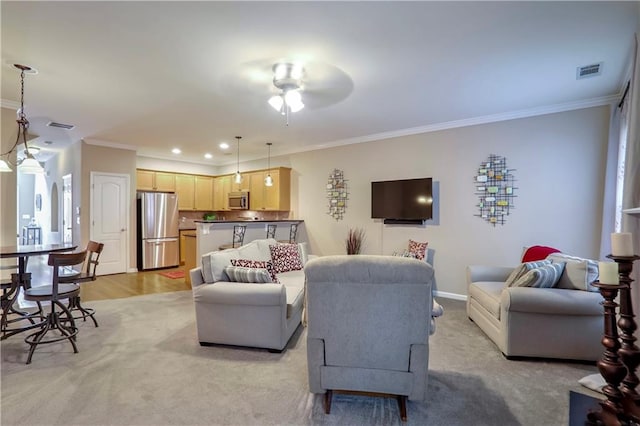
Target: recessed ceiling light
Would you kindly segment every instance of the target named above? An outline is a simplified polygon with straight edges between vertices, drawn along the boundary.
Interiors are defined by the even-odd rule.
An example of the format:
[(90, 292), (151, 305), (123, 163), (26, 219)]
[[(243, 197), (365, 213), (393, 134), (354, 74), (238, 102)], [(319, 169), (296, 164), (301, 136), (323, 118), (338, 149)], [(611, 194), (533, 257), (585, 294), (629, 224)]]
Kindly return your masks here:
[(172, 151), (173, 154), (180, 154), (181, 152), (182, 151), (178, 148), (173, 148)]
[(210, 159), (213, 158), (212, 154), (208, 153), (205, 153), (204, 156), (206, 159)]
[(224, 143), (220, 143), (219, 146), (222, 149), (228, 149), (230, 144), (222, 142)]

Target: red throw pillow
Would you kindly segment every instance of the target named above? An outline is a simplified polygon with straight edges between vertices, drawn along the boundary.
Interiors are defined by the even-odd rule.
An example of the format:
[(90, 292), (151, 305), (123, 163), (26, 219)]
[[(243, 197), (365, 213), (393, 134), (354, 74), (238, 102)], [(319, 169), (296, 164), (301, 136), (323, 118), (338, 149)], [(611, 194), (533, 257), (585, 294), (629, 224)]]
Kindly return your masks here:
[(269, 246), (274, 269), (276, 273), (281, 273), (296, 270), (302, 270), (303, 266), (301, 260), (299, 249), (297, 244), (291, 244), (283, 243), (281, 244), (271, 245)]
[(415, 256), (416, 259), (420, 260), (424, 260), (428, 243), (429, 242), (420, 243), (422, 242), (417, 242), (411, 239), (409, 240), (408, 251), (409, 253)]
[(528, 248), (523, 255), (522, 259), (522, 263), (530, 262), (534, 261), (543, 260), (550, 254), (560, 252), (560, 250), (551, 247), (535, 245)]

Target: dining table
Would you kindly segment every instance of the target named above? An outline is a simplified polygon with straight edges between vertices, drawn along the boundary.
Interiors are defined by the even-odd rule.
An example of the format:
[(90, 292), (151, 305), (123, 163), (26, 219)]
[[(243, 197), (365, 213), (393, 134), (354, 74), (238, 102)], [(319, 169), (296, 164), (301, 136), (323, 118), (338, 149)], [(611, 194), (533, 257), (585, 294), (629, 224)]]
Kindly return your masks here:
[[(41, 309), (35, 312), (28, 312), (17, 309), (14, 306), (21, 289), (24, 290), (31, 288), (31, 272), (27, 271), (29, 257), (45, 255), (52, 253), (74, 251), (78, 246), (74, 244), (38, 244), (30, 245), (0, 246), (0, 258), (18, 258), (17, 272), (11, 273), (11, 283), (2, 283), (2, 294), (0, 299), (2, 312), (0, 319), (0, 340), (3, 340), (11, 336), (40, 326), (45, 319), (41, 314)], [(21, 321), (28, 321), (28, 324), (11, 328), (13, 324), (18, 323), (25, 324)], [(16, 314), (16, 318), (9, 319), (9, 314)]]

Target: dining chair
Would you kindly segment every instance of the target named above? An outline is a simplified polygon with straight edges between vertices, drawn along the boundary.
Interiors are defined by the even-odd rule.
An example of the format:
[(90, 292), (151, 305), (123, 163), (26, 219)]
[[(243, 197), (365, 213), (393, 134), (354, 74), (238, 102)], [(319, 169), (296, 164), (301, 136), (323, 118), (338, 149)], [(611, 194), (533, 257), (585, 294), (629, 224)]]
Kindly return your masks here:
[(275, 235), (277, 226), (276, 224), (269, 224), (267, 225), (267, 229), (266, 238), (269, 239), (275, 239)]
[[(75, 253), (50, 253), (48, 259), (48, 265), (52, 267), (52, 285), (35, 285), (24, 291), (24, 300), (41, 303), (50, 301), (50, 308), (45, 320), (39, 330), (25, 337), (25, 341), (30, 347), (26, 364), (30, 364), (35, 350), (38, 345), (52, 343), (64, 340), (69, 340), (75, 353), (77, 353), (76, 336), (78, 332), (72, 313), (62, 301), (79, 296), (80, 286), (76, 283), (60, 283), (60, 268), (83, 264), (87, 255), (87, 250)], [(51, 330), (58, 330), (60, 335), (44, 339)]]
[[(87, 255), (83, 267), (81, 271), (74, 271), (74, 273), (62, 275), (59, 279), (59, 283), (82, 283), (96, 280), (96, 269), (99, 263), (99, 258), (104, 248), (104, 244), (93, 241), (89, 241), (86, 248)], [(70, 298), (68, 307), (71, 312), (78, 311), (79, 315), (74, 317), (75, 321), (81, 319), (85, 322), (87, 317), (91, 318), (95, 326), (98, 327), (98, 324), (94, 316), (96, 311), (92, 308), (86, 308), (81, 305), (81, 298), (79, 293), (77, 297)]]

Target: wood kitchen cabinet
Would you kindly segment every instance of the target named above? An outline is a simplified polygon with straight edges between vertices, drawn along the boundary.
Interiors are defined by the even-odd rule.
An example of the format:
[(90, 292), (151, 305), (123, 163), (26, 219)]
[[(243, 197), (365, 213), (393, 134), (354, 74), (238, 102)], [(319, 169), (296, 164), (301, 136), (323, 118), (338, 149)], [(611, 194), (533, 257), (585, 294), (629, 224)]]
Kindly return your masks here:
[(213, 210), (218, 211), (229, 210), (228, 203), (228, 195), (231, 190), (231, 184), (232, 176), (229, 175), (225, 176), (221, 176), (214, 178), (213, 195)]
[(195, 176), (195, 193), (194, 208), (195, 210), (204, 211), (212, 210), (213, 208), (214, 181), (213, 177), (207, 176)]
[(136, 172), (136, 178), (137, 182), (136, 186), (137, 190), (148, 191), (176, 192), (176, 182), (174, 173), (138, 169)]
[(195, 195), (195, 177), (192, 175), (185, 175), (179, 174), (175, 176), (176, 182), (176, 192), (178, 196), (178, 210), (194, 210), (195, 204), (194, 205)]
[[(290, 198), (291, 168), (280, 167), (272, 169), (268, 171), (253, 172), (250, 177), (251, 178), (250, 187), (250, 206), (251, 210), (286, 211), (290, 210)], [(272, 175), (273, 185), (269, 187), (264, 185), (264, 180), (268, 174)]]

